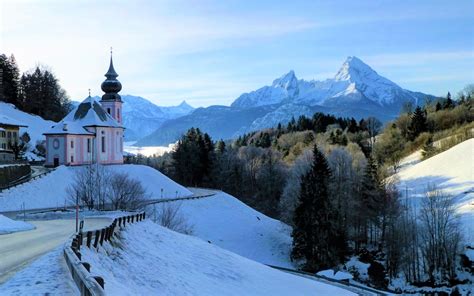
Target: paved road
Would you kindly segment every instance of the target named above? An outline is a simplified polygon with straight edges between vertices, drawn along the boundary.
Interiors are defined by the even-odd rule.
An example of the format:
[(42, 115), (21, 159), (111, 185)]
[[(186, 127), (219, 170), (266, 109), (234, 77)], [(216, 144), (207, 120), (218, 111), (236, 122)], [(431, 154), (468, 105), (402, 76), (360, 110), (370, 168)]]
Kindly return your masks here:
[[(6, 281), (16, 272), (40, 256), (54, 249), (60, 245), (66, 242), (69, 237), (75, 232), (75, 220), (51, 220), (47, 221), (30, 221), (28, 222), (35, 225), (36, 229), (34, 230), (3, 235), (0, 235), (0, 284)], [(86, 231), (101, 228), (110, 224), (111, 220), (107, 218), (92, 218), (85, 220), (84, 227)]]

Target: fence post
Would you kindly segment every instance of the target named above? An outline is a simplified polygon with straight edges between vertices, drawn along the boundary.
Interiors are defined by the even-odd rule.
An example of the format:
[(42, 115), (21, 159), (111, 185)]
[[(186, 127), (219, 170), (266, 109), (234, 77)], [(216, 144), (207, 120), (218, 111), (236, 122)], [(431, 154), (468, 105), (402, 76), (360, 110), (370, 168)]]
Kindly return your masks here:
[(146, 219), (146, 212), (143, 212), (143, 219)]
[(99, 240), (100, 235), (100, 231), (98, 230), (96, 230), (95, 235), (94, 247), (97, 248)]
[(92, 232), (90, 231), (88, 231), (87, 234), (86, 244), (89, 249), (90, 247), (90, 246), (92, 238)]
[(99, 276), (94, 276), (94, 278), (100, 286), (104, 289), (105, 283), (103, 278)]
[(102, 229), (100, 233), (100, 244), (102, 247), (103, 243), (103, 242), (105, 234), (105, 229)]
[(82, 264), (89, 273), (90, 271), (90, 267), (91, 267), (89, 263), (85, 262), (82, 262)]

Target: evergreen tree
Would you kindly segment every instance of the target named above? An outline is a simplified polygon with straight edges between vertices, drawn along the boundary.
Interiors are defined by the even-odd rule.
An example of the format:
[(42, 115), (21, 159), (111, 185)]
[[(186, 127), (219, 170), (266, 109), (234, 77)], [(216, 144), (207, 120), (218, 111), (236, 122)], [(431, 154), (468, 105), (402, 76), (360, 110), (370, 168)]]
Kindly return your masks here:
[(70, 111), (71, 105), (70, 101), (66, 93), (59, 84), (58, 80), (52, 72), (41, 67), (37, 67), (34, 71), (23, 74), (20, 80), (20, 93), (21, 109), (26, 112), (38, 115), (48, 120), (59, 121)]
[(223, 154), (226, 150), (226, 145), (225, 143), (222, 139), (218, 141), (216, 145), (216, 150), (219, 154)]
[(452, 109), (454, 107), (454, 103), (452, 99), (451, 100), (451, 96), (450, 92), (448, 92), (445, 103), (444, 104), (444, 109)]
[(410, 126), (409, 128), (410, 132), (410, 140), (413, 140), (417, 138), (420, 133), (427, 131), (427, 122), (426, 113), (422, 110), (420, 106), (418, 106), (412, 116)]
[(438, 101), (435, 106), (435, 110), (436, 112), (442, 110), (442, 106), (440, 102)]
[(8, 103), (11, 103), (20, 108), (20, 103), (18, 99), (19, 89), (19, 78), (20, 76), (18, 67), (15, 59), (12, 54), (9, 58), (4, 54), (0, 54), (0, 76), (2, 80), (0, 83), (0, 101), (4, 101)]
[(314, 159), (310, 170), (301, 178), (301, 188), (299, 198), (299, 204), (295, 210), (293, 221), (295, 226), (292, 234), (293, 242), (292, 259), (305, 259), (306, 263), (304, 268), (309, 271), (314, 271), (330, 267), (336, 265), (338, 256), (337, 245), (338, 235), (334, 226), (333, 227), (334, 210), (330, 202), (328, 184), (331, 177), (331, 172), (325, 157), (315, 144), (313, 153)]

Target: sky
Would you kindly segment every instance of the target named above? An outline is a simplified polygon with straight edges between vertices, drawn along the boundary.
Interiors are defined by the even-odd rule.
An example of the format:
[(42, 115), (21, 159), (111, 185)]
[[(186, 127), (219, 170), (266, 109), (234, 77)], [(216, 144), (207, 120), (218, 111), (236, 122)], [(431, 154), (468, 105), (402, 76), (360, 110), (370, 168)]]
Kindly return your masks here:
[(357, 56), (379, 73), (406, 89), (444, 96), (449, 91), (455, 93), (474, 80), (474, 1), (373, 1), (369, 0), (333, 1), (202, 0), (198, 1), (164, 0), (140, 1), (85, 1), (47, 0), (37, 1), (1, 0), (0, 5), (0, 53), (14, 54), (22, 72), (30, 70), (39, 64), (48, 66), (56, 75), (72, 100), (80, 100), (87, 97), (89, 87), (93, 95), (101, 95), (100, 85), (108, 68), (110, 47), (113, 47), (114, 64), (123, 88), (121, 93), (141, 96), (163, 106), (176, 105), (185, 100), (193, 106), (228, 105), (241, 94), (271, 84), (273, 80), (294, 69), (297, 78), (320, 80), (333, 77), (348, 56)]

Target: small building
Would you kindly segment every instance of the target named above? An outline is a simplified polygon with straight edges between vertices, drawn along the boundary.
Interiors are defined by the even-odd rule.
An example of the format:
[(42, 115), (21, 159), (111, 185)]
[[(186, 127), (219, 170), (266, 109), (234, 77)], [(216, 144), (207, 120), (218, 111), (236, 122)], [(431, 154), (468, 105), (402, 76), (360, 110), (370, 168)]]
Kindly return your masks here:
[(1, 114), (0, 117), (0, 163), (6, 163), (14, 161), (15, 159), (14, 147), (19, 144), (19, 131), (20, 127), (27, 127), (27, 126), (5, 115)]
[(118, 93), (122, 88), (121, 84), (117, 79), (118, 75), (113, 66), (113, 61), (111, 56), (109, 69), (105, 75), (107, 79), (102, 83), (101, 88), (105, 93), (100, 101), (97, 101), (89, 95), (88, 97), (69, 113), (66, 117), (44, 134), (46, 137), (46, 166), (71, 165), (82, 165), (94, 163), (107, 164), (123, 164), (123, 146), (124, 128), (122, 125), (122, 100)]

